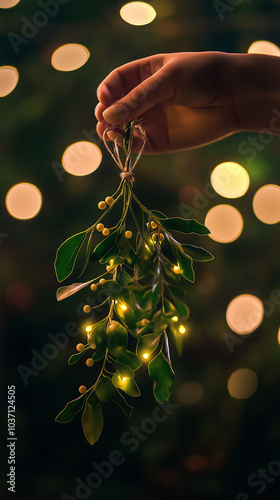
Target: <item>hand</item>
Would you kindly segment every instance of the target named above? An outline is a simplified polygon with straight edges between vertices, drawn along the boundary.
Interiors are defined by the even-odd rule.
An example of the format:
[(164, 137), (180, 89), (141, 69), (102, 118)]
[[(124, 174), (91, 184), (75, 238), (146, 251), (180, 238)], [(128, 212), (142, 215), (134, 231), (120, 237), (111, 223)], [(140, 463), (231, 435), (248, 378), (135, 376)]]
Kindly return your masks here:
[[(98, 136), (102, 137), (105, 129), (111, 124), (118, 125), (136, 118), (140, 119), (148, 138), (148, 144), (143, 154), (151, 154), (168, 152), (195, 147), (212, 142), (237, 131), (238, 127), (234, 108), (231, 72), (231, 62), (234, 55), (216, 52), (209, 52), (193, 53), (184, 52), (169, 54), (160, 54), (134, 61), (117, 68), (108, 75), (98, 87), (97, 94), (99, 101), (95, 111), (98, 122), (97, 127)], [(118, 138), (118, 145), (122, 145), (120, 129), (116, 128), (115, 132), (109, 132), (110, 139)]]

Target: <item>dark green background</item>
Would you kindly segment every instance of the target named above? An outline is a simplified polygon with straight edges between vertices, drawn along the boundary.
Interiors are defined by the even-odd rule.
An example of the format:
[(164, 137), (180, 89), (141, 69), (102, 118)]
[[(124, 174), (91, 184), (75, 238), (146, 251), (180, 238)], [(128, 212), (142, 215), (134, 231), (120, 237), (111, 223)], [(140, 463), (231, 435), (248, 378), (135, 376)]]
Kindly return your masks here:
[[(48, 500), (61, 499), (64, 492), (75, 497), (76, 477), (84, 481), (94, 469), (91, 463), (107, 461), (112, 450), (120, 450), (126, 461), (87, 498), (107, 499), (139, 499), (236, 500), (240, 492), (248, 492), (250, 500), (258, 498), (273, 500), (279, 499), (280, 476), (260, 495), (247, 485), (248, 477), (280, 457), (280, 357), (277, 336), (279, 326), (279, 305), (275, 305), (272, 314), (267, 314), (258, 330), (230, 353), (222, 336), (229, 331), (225, 319), (226, 306), (235, 296), (244, 293), (256, 294), (261, 300), (269, 300), (271, 292), (279, 289), (279, 225), (268, 226), (258, 221), (252, 210), (252, 200), (255, 192), (264, 184), (279, 183), (279, 138), (275, 138), (251, 162), (237, 151), (240, 142), (247, 139), (248, 134), (240, 134), (204, 148), (165, 155), (143, 157), (137, 171), (135, 192), (149, 208), (157, 208), (174, 217), (180, 213), (180, 190), (184, 189), (184, 203), (189, 207), (187, 215), (203, 222), (209, 207), (228, 201), (209, 190), (210, 196), (204, 194), (212, 169), (221, 161), (236, 161), (246, 166), (251, 178), (251, 185), (245, 197), (231, 201), (244, 217), (244, 231), (235, 243), (221, 245), (204, 236), (203, 245), (215, 255), (215, 262), (196, 264), (196, 285), (187, 284), (191, 311), (190, 329), (181, 358), (172, 352), (176, 378), (172, 402), (177, 405), (177, 390), (184, 382), (199, 382), (204, 388), (204, 398), (194, 406), (181, 405), (132, 453), (121, 441), (121, 435), (151, 416), (155, 407), (151, 382), (143, 368), (137, 377), (143, 394), (136, 402), (133, 417), (129, 421), (117, 407), (108, 405), (105, 415), (105, 429), (98, 443), (92, 448), (84, 439), (79, 416), (70, 424), (64, 426), (55, 422), (54, 418), (68, 400), (77, 396), (77, 387), (89, 380), (92, 372), (82, 363), (69, 368), (67, 361), (81, 335), (70, 339), (69, 345), (24, 385), (17, 368), (20, 364), (31, 367), (33, 348), (41, 354), (49, 339), (48, 334), (63, 331), (70, 320), (82, 326), (83, 318), (75, 309), (88, 297), (88, 290), (62, 303), (56, 303), (55, 293), (57, 286), (53, 265), (56, 249), (67, 237), (88, 227), (98, 216), (97, 201), (114, 192), (118, 182), (117, 168), (101, 143), (103, 163), (96, 172), (84, 178), (56, 174), (53, 162), (59, 162), (66, 147), (73, 142), (85, 139), (83, 130), (92, 131), (92, 141), (100, 143), (94, 131), (96, 122), (93, 112), (97, 103), (96, 88), (103, 78), (114, 68), (131, 60), (162, 52), (218, 50), (232, 52), (245, 52), (254, 40), (265, 39), (280, 45), (280, 0), (244, 0), (221, 21), (211, 0), (169, 0), (172, 10), (164, 16), (163, 1), (152, 2), (158, 11), (158, 18), (148, 26), (134, 27), (121, 20), (119, 10), (123, 3), (115, 0), (71, 0), (26, 44), (19, 45), (19, 53), (15, 53), (6, 35), (11, 32), (21, 35), (25, 16), (29, 21), (42, 9), (37, 2), (22, 0), (15, 8), (0, 11), (0, 64), (16, 66), (21, 77), (16, 89), (0, 101), (1, 159), (0, 186), (1, 219), (0, 233), (8, 235), (0, 242), (1, 302), (1, 365), (3, 393), (1, 417), (3, 462), (2, 498), (6, 498), (6, 407), (6, 385), (16, 384), (17, 414), (17, 434), (16, 495), (10, 498)], [(19, 182), (31, 182), (38, 186), (43, 196), (42, 210), (35, 219), (26, 222), (13, 219), (5, 209), (5, 196), (10, 187)], [(55, 71), (50, 64), (51, 53), (60, 45), (71, 42), (84, 44), (92, 52), (88, 63), (78, 71), (66, 73)], [(258, 373), (259, 387), (254, 396), (244, 402), (232, 399), (227, 392), (227, 379), (237, 368), (250, 368)], [(206, 467), (193, 473), (186, 466), (187, 457), (198, 454), (207, 457)], [(197, 206), (197, 193), (201, 193), (200, 208), (192, 213), (191, 207)], [(190, 243), (202, 243), (201, 239), (189, 238)]]

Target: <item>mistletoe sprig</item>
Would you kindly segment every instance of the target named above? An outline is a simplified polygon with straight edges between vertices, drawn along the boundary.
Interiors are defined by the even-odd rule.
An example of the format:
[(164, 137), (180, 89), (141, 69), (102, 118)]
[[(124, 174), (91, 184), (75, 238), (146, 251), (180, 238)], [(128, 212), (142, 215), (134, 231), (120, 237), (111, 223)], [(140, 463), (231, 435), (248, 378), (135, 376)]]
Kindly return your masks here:
[[(126, 400), (126, 396), (137, 397), (141, 394), (135, 379), (135, 373), (143, 363), (148, 362), (148, 371), (153, 383), (153, 394), (159, 403), (165, 403), (173, 390), (174, 375), (168, 348), (171, 336), (180, 355), (182, 350), (183, 337), (186, 332), (189, 310), (184, 301), (185, 292), (184, 279), (194, 283), (193, 261), (208, 261), (214, 257), (207, 251), (194, 245), (181, 243), (174, 237), (173, 233), (205, 235), (210, 233), (207, 228), (193, 219), (189, 220), (177, 217), (169, 218), (157, 210), (149, 210), (142, 204), (133, 191), (134, 170), (146, 144), (146, 136), (140, 124), (134, 121), (125, 124), (123, 144), (125, 159), (123, 164), (116, 141), (112, 151), (106, 143), (106, 130), (104, 134), (104, 143), (121, 170), (121, 182), (116, 192), (97, 204), (103, 215), (89, 228), (67, 239), (58, 249), (55, 264), (56, 275), (60, 283), (73, 272), (80, 249), (85, 248), (85, 262), (83, 270), (92, 262), (98, 262), (106, 267), (102, 275), (84, 283), (77, 283), (59, 288), (56, 299), (61, 300), (88, 286), (95, 294), (100, 287), (107, 294), (103, 305), (107, 305), (107, 315), (102, 319), (86, 327), (87, 342), (76, 345), (77, 352), (67, 361), (71, 365), (87, 356), (86, 365), (91, 368), (100, 362), (100, 370), (94, 380), (89, 376), (89, 385), (79, 387), (80, 396), (69, 402), (56, 418), (59, 423), (70, 422), (77, 412), (82, 412), (82, 426), (86, 438), (92, 446), (99, 438), (103, 428), (103, 405), (109, 401), (116, 403), (129, 418), (133, 409)], [(120, 216), (118, 223), (110, 228), (104, 226), (108, 213), (119, 206)], [(142, 140), (142, 147), (133, 162), (132, 146), (135, 135)], [(84, 311), (88, 315), (94, 308), (85, 304)], [(98, 234), (102, 239), (98, 244), (94, 243)]]

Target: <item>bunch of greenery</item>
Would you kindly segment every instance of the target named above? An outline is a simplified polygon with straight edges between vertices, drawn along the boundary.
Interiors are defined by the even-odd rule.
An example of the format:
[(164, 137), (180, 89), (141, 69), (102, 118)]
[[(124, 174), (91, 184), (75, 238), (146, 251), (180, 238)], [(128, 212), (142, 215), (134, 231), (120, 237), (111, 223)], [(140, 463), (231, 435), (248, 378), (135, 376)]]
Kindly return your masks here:
[[(133, 408), (126, 402), (126, 396), (140, 397), (140, 390), (135, 380), (135, 373), (143, 363), (148, 362), (148, 371), (153, 383), (154, 397), (161, 403), (166, 403), (172, 391), (174, 376), (169, 349), (170, 336), (181, 355), (183, 338), (186, 332), (189, 309), (184, 302), (185, 294), (184, 279), (194, 283), (193, 261), (208, 261), (214, 257), (203, 248), (188, 244), (181, 244), (172, 233), (205, 235), (210, 233), (205, 226), (195, 221), (177, 217), (169, 218), (157, 210), (148, 210), (136, 196), (133, 190), (134, 170), (146, 144), (145, 132), (138, 122), (125, 123), (123, 145), (125, 160), (122, 162), (116, 141), (113, 150), (103, 141), (121, 170), (121, 182), (116, 192), (97, 204), (103, 215), (89, 228), (67, 239), (58, 249), (55, 264), (57, 278), (60, 283), (72, 273), (80, 250), (85, 248), (85, 262), (83, 271), (92, 262), (98, 262), (106, 267), (106, 271), (100, 276), (84, 283), (76, 283), (58, 289), (57, 297), (60, 301), (89, 285), (94, 294), (100, 288), (107, 293), (103, 304), (108, 306), (106, 316), (86, 328), (87, 334), (87, 344), (80, 343), (76, 346), (77, 352), (70, 357), (68, 362), (71, 366), (85, 356), (88, 368), (94, 366), (99, 362), (101, 366), (99, 374), (88, 386), (79, 386), (80, 397), (69, 402), (55, 419), (62, 423), (70, 422), (77, 412), (82, 411), (82, 424), (85, 437), (93, 445), (99, 438), (103, 428), (103, 405), (110, 400), (118, 405), (129, 418)], [(115, 226), (108, 228), (104, 226), (108, 213), (113, 209), (116, 214), (120, 206), (120, 217)], [(134, 136), (142, 141), (142, 146), (136, 158), (132, 153)], [(83, 311), (89, 315), (93, 308), (86, 304)], [(97, 235), (103, 239), (96, 244)]]

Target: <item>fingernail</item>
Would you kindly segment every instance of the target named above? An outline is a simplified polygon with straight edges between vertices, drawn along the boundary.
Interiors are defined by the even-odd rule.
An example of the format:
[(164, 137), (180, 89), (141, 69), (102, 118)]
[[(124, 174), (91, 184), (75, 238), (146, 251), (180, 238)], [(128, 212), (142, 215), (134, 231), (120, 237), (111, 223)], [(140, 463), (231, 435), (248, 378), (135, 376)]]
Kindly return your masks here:
[(123, 138), (122, 135), (113, 131), (108, 131), (107, 134), (110, 140), (114, 142), (116, 139), (119, 143), (120, 140), (121, 142)]
[(108, 108), (103, 112), (103, 116), (106, 121), (110, 123), (114, 123), (115, 124), (124, 122), (126, 118), (127, 118), (129, 114), (129, 110), (126, 106), (117, 104), (119, 105), (113, 105)]

